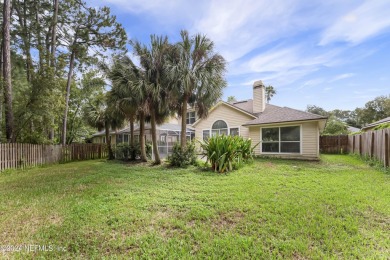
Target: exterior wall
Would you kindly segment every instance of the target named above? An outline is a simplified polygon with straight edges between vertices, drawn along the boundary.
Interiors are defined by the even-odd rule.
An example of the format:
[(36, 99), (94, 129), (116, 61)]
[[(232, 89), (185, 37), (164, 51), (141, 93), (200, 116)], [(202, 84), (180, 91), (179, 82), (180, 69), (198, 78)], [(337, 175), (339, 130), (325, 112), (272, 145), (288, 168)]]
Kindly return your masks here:
[(92, 143), (103, 143), (103, 138), (100, 136), (96, 136), (92, 138)]
[(170, 117), (167, 122), (167, 123), (171, 124), (175, 124), (177, 125), (181, 124), (181, 121), (179, 121), (179, 117), (176, 117), (172, 116), (174, 117)]
[(218, 120), (222, 120), (226, 122), (229, 128), (239, 127), (239, 135), (248, 138), (249, 136), (249, 129), (242, 125), (249, 121), (254, 119), (252, 117), (225, 105), (221, 104), (213, 110), (212, 110), (207, 118), (200, 121), (195, 125), (195, 139), (199, 140), (203, 140), (203, 130), (211, 130), (213, 123)]
[[(105, 134), (104, 136), (96, 136), (92, 138), (92, 143), (103, 143), (103, 138), (105, 138)], [(115, 134), (111, 134), (111, 144), (116, 144), (116, 136)]]
[[(308, 121), (308, 122), (280, 124), (265, 125), (261, 127), (274, 127), (296, 125), (301, 125), (301, 154), (271, 154), (267, 153), (263, 154), (261, 152), (261, 143), (256, 147), (255, 152), (256, 155), (262, 155), (275, 157), (296, 159), (319, 159), (319, 125), (317, 121)], [(255, 145), (261, 141), (260, 132), (261, 126), (254, 126), (249, 128), (249, 136), (252, 140), (252, 144)]]

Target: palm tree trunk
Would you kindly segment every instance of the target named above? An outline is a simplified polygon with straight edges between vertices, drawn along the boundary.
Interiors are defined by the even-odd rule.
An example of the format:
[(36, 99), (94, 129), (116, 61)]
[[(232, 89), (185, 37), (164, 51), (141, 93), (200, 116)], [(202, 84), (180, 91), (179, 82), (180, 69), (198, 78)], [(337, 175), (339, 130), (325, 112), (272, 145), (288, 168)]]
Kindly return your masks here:
[(105, 131), (106, 141), (108, 153), (108, 159), (113, 161), (114, 157), (113, 151), (111, 145), (110, 130), (109, 126), (106, 121), (105, 126)]
[(151, 112), (151, 130), (152, 138), (153, 152), (155, 159), (154, 164), (161, 164), (161, 161), (158, 149), (157, 139), (156, 122), (156, 117), (154, 109), (152, 109)]
[(136, 154), (135, 155), (134, 142), (134, 115), (131, 115), (129, 120), (130, 122), (130, 139), (131, 155), (131, 160), (135, 160)]
[(6, 137), (8, 142), (15, 142), (14, 131), (14, 120), (12, 104), (12, 92), (11, 69), (11, 65), (10, 34), (10, 22), (11, 4), (10, 0), (4, 0), (3, 11), (3, 63), (4, 61), (3, 68), (3, 78), (5, 110), (5, 119)]
[(141, 157), (141, 161), (145, 162), (147, 161), (147, 157), (145, 147), (145, 137), (144, 139), (145, 133), (145, 116), (144, 112), (140, 112), (140, 143)]
[(71, 54), (70, 61), (67, 84), (66, 94), (65, 107), (62, 129), (62, 136), (61, 140), (63, 146), (64, 145), (66, 144), (66, 140), (67, 122), (67, 118), (69, 106), (70, 91), (72, 78), (73, 72), (74, 63), (75, 57), (75, 52), (73, 49)]
[(186, 146), (187, 141), (186, 138), (186, 128), (187, 110), (187, 95), (185, 95), (184, 98), (182, 108), (181, 114), (182, 112), (181, 119), (181, 141), (180, 139), (181, 145), (181, 149), (185, 148)]

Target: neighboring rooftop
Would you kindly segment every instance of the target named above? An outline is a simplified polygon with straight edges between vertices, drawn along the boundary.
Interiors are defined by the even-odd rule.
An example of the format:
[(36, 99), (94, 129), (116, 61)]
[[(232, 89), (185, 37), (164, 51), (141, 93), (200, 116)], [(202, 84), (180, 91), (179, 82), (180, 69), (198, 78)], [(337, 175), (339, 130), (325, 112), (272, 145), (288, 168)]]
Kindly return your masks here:
[(347, 126), (347, 130), (352, 133), (359, 132), (361, 129), (351, 126)]
[(247, 99), (249, 100), (237, 101), (228, 103), (230, 104), (241, 109), (246, 111), (250, 113), (253, 113), (253, 100), (251, 99)]
[(377, 121), (367, 125), (361, 129), (363, 130), (375, 127), (375, 126), (385, 123), (390, 123), (390, 117), (386, 117), (388, 118), (385, 118), (381, 120)]
[(243, 125), (255, 125), (262, 124), (277, 123), (288, 122), (299, 121), (314, 120), (327, 119), (327, 117), (322, 116), (290, 108), (286, 107), (281, 107), (269, 104), (266, 104), (266, 108), (265, 108), (264, 112), (260, 113), (257, 118)]

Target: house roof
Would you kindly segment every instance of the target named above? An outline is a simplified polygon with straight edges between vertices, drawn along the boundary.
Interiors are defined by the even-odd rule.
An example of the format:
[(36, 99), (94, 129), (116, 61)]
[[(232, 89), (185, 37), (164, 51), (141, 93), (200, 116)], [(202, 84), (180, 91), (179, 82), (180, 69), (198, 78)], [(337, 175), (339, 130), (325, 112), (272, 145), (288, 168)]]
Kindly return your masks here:
[(360, 131), (360, 129), (352, 126), (347, 126), (347, 129), (348, 131), (353, 133), (356, 132)]
[(361, 129), (364, 129), (362, 130), (369, 128), (371, 128), (381, 124), (390, 122), (390, 117), (386, 117), (388, 118), (385, 118), (381, 120), (377, 121), (367, 125)]
[(250, 113), (253, 113), (253, 100), (251, 99), (247, 99), (249, 100), (237, 101), (229, 103), (230, 104), (237, 107)]
[(246, 126), (265, 124), (276, 123), (290, 122), (299, 121), (318, 120), (327, 119), (327, 117), (322, 116), (290, 108), (286, 107), (281, 107), (269, 104), (266, 104), (265, 110), (259, 114), (257, 118), (244, 124)]

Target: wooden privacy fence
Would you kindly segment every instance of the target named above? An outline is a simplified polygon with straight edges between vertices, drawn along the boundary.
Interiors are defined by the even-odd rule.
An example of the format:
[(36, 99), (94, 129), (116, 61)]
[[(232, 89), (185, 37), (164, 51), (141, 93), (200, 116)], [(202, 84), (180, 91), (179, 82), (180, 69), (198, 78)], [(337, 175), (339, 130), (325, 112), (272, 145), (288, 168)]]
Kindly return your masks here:
[(27, 167), (47, 164), (68, 162), (72, 161), (105, 158), (107, 154), (104, 144), (74, 144), (62, 146), (63, 145), (52, 145), (32, 144), (10, 143), (12, 144), (5, 143), (7, 144), (0, 144), (0, 170), (15, 168), (23, 168)]
[(347, 152), (348, 144), (348, 135), (341, 135), (337, 136), (321, 136), (320, 139), (320, 150), (322, 153), (335, 154), (345, 153)]
[(386, 167), (389, 167), (390, 155), (389, 156), (390, 144), (389, 138), (390, 134), (390, 129), (381, 129), (383, 130), (370, 131), (363, 133), (355, 135), (329, 136), (321, 136), (320, 141), (320, 148), (321, 152), (326, 153), (341, 153), (341, 152), (358, 154), (382, 161)]

